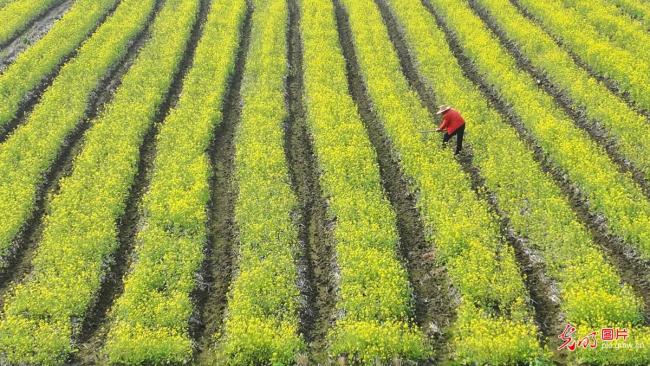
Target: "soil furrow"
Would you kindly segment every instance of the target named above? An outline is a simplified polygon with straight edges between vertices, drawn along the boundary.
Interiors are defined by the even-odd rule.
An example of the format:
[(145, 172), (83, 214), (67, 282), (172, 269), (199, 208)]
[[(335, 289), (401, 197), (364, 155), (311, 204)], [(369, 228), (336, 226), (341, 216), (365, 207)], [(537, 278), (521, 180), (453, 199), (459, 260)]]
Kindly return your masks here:
[(562, 88), (549, 79), (543, 71), (536, 68), (521, 51), (515, 42), (511, 41), (502, 29), (500, 29), (486, 11), (476, 3), (476, 0), (468, 0), (469, 5), (501, 43), (507, 51), (515, 60), (518, 68), (524, 71), (536, 80), (538, 85), (548, 94), (553, 97), (556, 104), (574, 121), (575, 125), (584, 131), (596, 142), (604, 148), (610, 158), (617, 166), (622, 174), (630, 173), (645, 195), (650, 200), (650, 184), (647, 180), (644, 173), (620, 151), (616, 140), (598, 120), (589, 120), (585, 113)]
[(5, 58), (4, 55), (7, 51), (11, 52), (11, 46), (17, 43), (26, 43), (31, 42), (30, 36), (34, 36), (39, 39), (51, 26), (57, 18), (67, 11), (72, 4), (74, 0), (65, 0), (61, 2), (52, 4), (45, 12), (31, 20), (24, 26), (23, 30), (18, 32), (15, 36), (3, 44), (0, 44), (0, 51), (3, 59)]
[(4, 46), (0, 48), (0, 73), (9, 65), (26, 49), (34, 43), (41, 39), (51, 28), (57, 20), (61, 18), (70, 8), (75, 0), (67, 0), (55, 6), (38, 19), (29, 27), (14, 39), (10, 41)]
[(119, 247), (107, 265), (104, 279), (94, 304), (89, 311), (77, 339), (81, 349), (74, 357), (83, 364), (95, 363), (100, 361), (100, 351), (108, 331), (109, 319), (108, 313), (112, 305), (124, 290), (124, 277), (132, 261), (132, 255), (137, 234), (142, 224), (142, 216), (141, 209), (142, 199), (151, 182), (156, 151), (156, 137), (165, 118), (171, 109), (175, 106), (182, 91), (183, 80), (191, 66), (196, 48), (209, 10), (210, 0), (201, 0), (199, 13), (180, 65), (174, 74), (170, 88), (167, 92), (163, 103), (158, 110), (140, 148), (140, 154), (137, 173), (129, 194), (124, 215), (118, 221), (118, 231)]
[(592, 77), (603, 84), (608, 90), (626, 103), (630, 109), (646, 117), (646, 121), (650, 122), (650, 111), (640, 106), (635, 102), (627, 91), (621, 89), (616, 81), (597, 72), (579, 56), (557, 36), (552, 32), (520, 3), (519, 0), (509, 0), (512, 4), (521, 14), (532, 22), (545, 33), (555, 42), (557, 46), (561, 48), (568, 53), (571, 58), (576, 65), (584, 70)]
[[(541, 332), (540, 341), (545, 342), (546, 338), (559, 334), (552, 328), (552, 324), (560, 324), (561, 315), (559, 311), (559, 294), (557, 294), (557, 287), (544, 273), (544, 265), (540, 255), (529, 246), (524, 238), (517, 234), (511, 225), (507, 214), (500, 209), (496, 195), (488, 189), (479, 169), (473, 162), (473, 153), (471, 144), (467, 144), (458, 160), (464, 171), (471, 179), (472, 187), (479, 197), (489, 203), (490, 210), (499, 217), (501, 234), (508, 240), (509, 245), (513, 247), (518, 265), (524, 275), (524, 280), (535, 310), (535, 319)], [(388, 27), (391, 40), (398, 53), (404, 73), (425, 106), (433, 113), (437, 110), (434, 93), (417, 70), (415, 60), (408, 47), (403, 31), (396, 21), (396, 17), (384, 0), (375, 0), (379, 6), (385, 23)]]
[(25, 224), (14, 240), (11, 254), (7, 260), (8, 266), (0, 275), (0, 307), (3, 303), (5, 294), (11, 283), (17, 283), (23, 280), (32, 271), (31, 263), (41, 237), (44, 226), (43, 220), (47, 215), (51, 197), (58, 194), (60, 181), (71, 174), (74, 160), (83, 147), (83, 136), (91, 125), (91, 121), (100, 113), (104, 106), (112, 97), (123, 76), (134, 61), (140, 49), (146, 41), (153, 20), (161, 8), (164, 0), (158, 0), (154, 10), (148, 19), (148, 24), (143, 30), (131, 43), (124, 58), (109, 71), (92, 94), (86, 111), (86, 115), (71, 134), (66, 138), (60, 151), (52, 166), (45, 175), (44, 181), (38, 189), (35, 197), (34, 212), (31, 218)]
[[(40, 100), (45, 91), (50, 87), (63, 66), (71, 60), (75, 58), (80, 48), (77, 48), (61, 59), (63, 60), (47, 75), (42, 79), (39, 85), (25, 95), (17, 111), (16, 116), (6, 125), (0, 129), (0, 144), (7, 140), (13, 131), (23, 124)], [(106, 19), (112, 15), (121, 3), (118, 0), (115, 5), (102, 17), (88, 34), (82, 44), (91, 37), (99, 27), (103, 24)], [(0, 62), (0, 74), (10, 65), (4, 60)], [(15, 58), (10, 61), (15, 61)]]
[(299, 279), (299, 287), (303, 298), (300, 311), (300, 330), (309, 345), (309, 351), (312, 359), (325, 361), (326, 338), (327, 332), (334, 319), (334, 312), (337, 296), (335, 247), (333, 235), (333, 224), (328, 218), (328, 207), (320, 185), (320, 173), (309, 128), (307, 124), (304, 97), (303, 47), (300, 31), (301, 15), (298, 0), (289, 0), (289, 27), (287, 32), (289, 71), (286, 81), (288, 119), (285, 124), (285, 151), (287, 158), (292, 186), (299, 202), (299, 212), (294, 220), (298, 226), (301, 255), (298, 261)]
[(196, 310), (191, 321), (191, 334), (197, 345), (195, 359), (208, 361), (208, 350), (213, 349), (213, 335), (222, 330), (228, 295), (234, 272), (237, 243), (237, 229), (235, 219), (235, 207), (237, 196), (237, 188), (234, 173), (235, 166), (234, 162), (235, 150), (234, 136), (239, 123), (242, 106), (241, 88), (250, 41), (253, 7), (249, 2), (245, 19), (242, 26), (241, 35), (234, 71), (230, 78), (227, 93), (221, 108), (223, 119), (215, 131), (214, 136), (209, 148), (209, 155), (212, 174), (210, 181), (210, 201), (208, 207), (208, 241), (205, 251), (205, 258), (200, 271), (199, 284), (193, 295)]
[[(414, 298), (416, 323), (425, 331), (434, 349), (437, 362), (447, 359), (450, 352), (448, 348), (448, 331), (455, 318), (454, 308), (457, 304), (457, 295), (451, 284), (444, 266), (438, 266), (435, 259), (435, 248), (425, 237), (425, 227), (416, 205), (415, 195), (409, 190), (409, 184), (394, 153), (391, 142), (387, 136), (375, 112), (366, 87), (356, 55), (347, 13), (338, 0), (334, 0), (340, 41), (346, 61), (349, 91), (355, 102), (372, 144), (377, 154), (383, 187), (397, 215), (397, 226), (400, 239), (399, 246), (399, 256), (407, 271)], [(414, 68), (409, 67), (407, 73), (414, 72)], [(418, 78), (413, 78), (412, 82), (419, 83)]]
[(509, 105), (503, 101), (497, 93), (485, 83), (474, 67), (470, 59), (463, 54), (462, 49), (455, 37), (427, 0), (422, 1), (435, 18), (443, 31), (454, 55), (463, 69), (465, 76), (478, 86), (484, 96), (490, 103), (504, 118), (507, 123), (514, 128), (518, 136), (528, 147), (533, 153), (534, 158), (545, 173), (552, 177), (567, 199), (580, 222), (588, 228), (595, 243), (602, 249), (610, 263), (617, 268), (623, 281), (631, 285), (637, 295), (644, 300), (645, 307), (646, 323), (650, 317), (650, 278), (646, 275), (650, 268), (650, 261), (643, 259), (638, 250), (625, 243), (623, 239), (611, 233), (606, 219), (603, 215), (592, 211), (590, 203), (579, 187), (569, 179), (568, 174), (551, 161), (526, 127)]

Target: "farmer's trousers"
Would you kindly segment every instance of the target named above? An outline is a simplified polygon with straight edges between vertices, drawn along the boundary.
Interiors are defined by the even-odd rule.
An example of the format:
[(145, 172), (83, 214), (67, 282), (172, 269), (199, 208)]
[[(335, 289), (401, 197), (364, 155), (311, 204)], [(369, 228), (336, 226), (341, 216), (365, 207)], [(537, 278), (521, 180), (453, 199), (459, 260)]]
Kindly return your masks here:
[(448, 141), (454, 136), (456, 136), (456, 143), (457, 141), (455, 154), (459, 154), (462, 149), (462, 144), (464, 135), (465, 125), (464, 125), (455, 130), (451, 135), (447, 133), (446, 132), (443, 136), (443, 147), (445, 147)]

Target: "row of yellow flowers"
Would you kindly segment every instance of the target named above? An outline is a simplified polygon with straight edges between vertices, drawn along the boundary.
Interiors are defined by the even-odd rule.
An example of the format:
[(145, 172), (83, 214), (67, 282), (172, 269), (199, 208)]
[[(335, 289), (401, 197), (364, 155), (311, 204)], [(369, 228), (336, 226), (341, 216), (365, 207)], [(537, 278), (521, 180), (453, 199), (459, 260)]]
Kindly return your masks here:
[(294, 363), (296, 354), (306, 347), (298, 329), (299, 291), (297, 285), (296, 257), (299, 251), (297, 231), (291, 215), (296, 210), (297, 201), (290, 185), (287, 161), (285, 156), (283, 124), (288, 117), (285, 105), (285, 80), (287, 73), (287, 43), (288, 3), (283, 0), (255, 0), (249, 51), (242, 83), (242, 106), (241, 119), (235, 135), (235, 180), (239, 190), (235, 208), (235, 219), (238, 231), (237, 257), (235, 262), (238, 269), (230, 289), (224, 333), (214, 336), (222, 342), (219, 351), (227, 364), (246, 365), (259, 364), (286, 365)]
[[(75, 340), (82, 324), (95, 300), (103, 279), (109, 275), (106, 270), (118, 245), (118, 223), (125, 210), (126, 202), (137, 171), (141, 145), (147, 132), (150, 128), (180, 65), (198, 10), (199, 0), (167, 0), (153, 26), (151, 37), (124, 78), (112, 101), (86, 134), (82, 151), (76, 158), (71, 175), (62, 180), (59, 193), (52, 199), (50, 213), (46, 218), (43, 238), (32, 261), (33, 269), (26, 280), (14, 286), (5, 300), (0, 329), (0, 353), (4, 353), (12, 364), (60, 364), (76, 347)], [(126, 1), (107, 25), (134, 32), (145, 23), (154, 2), (137, 1)], [(125, 34), (121, 37), (114, 33), (103, 39), (109, 47), (113, 38), (129, 39)], [(90, 55), (99, 60), (102, 49)], [(103, 51), (111, 53), (118, 51), (120, 46)], [(93, 62), (83, 58), (83, 53), (77, 61)], [(83, 71), (93, 70), (85, 63)], [(29, 121), (28, 128), (39, 121)], [(72, 84), (64, 92), (71, 93)], [(43, 140), (47, 135), (35, 134)], [(63, 105), (55, 106), (68, 112)], [(63, 84), (55, 84), (54, 91)]]
[(143, 229), (138, 233), (135, 251), (135, 260), (125, 281), (125, 290), (114, 306), (111, 316), (112, 323), (105, 350), (111, 363), (130, 364), (183, 364), (191, 359), (193, 349), (188, 327), (194, 308), (190, 294), (196, 287), (196, 274), (204, 258), (204, 251), (207, 239), (206, 225), (207, 219), (206, 209), (210, 195), (209, 178), (211, 174), (207, 151), (215, 130), (222, 121), (221, 105), (235, 66), (237, 51), (247, 7), (245, 0), (219, 0), (212, 3), (191, 68), (183, 82), (181, 99), (165, 120), (157, 139), (155, 164), (151, 186), (144, 199)]
[[(643, 108), (650, 111), (650, 61), (626, 50), (602, 38), (596, 29), (590, 24), (575, 10), (564, 8), (561, 3), (554, 1), (514, 0), (530, 13), (548, 32), (558, 39), (581, 60), (601, 76), (614, 80), (621, 92), (629, 93), (630, 98)], [(644, 43), (639, 46), (644, 48)]]
[(3, 24), (0, 28), (0, 46), (3, 46), (15, 37), (37, 18), (51, 8), (63, 2), (63, 0), (45, 0), (41, 1), (23, 0), (15, 0), (4, 7), (0, 9), (0, 24)]
[(39, 188), (44, 182), (45, 176), (68, 141), (66, 140), (79, 125), (84, 117), (93, 94), (100, 85), (102, 79), (126, 54), (130, 43), (137, 34), (142, 31), (154, 7), (155, 0), (136, 1), (130, 0), (122, 3), (116, 11), (79, 50), (77, 56), (63, 67), (51, 86), (45, 91), (38, 104), (20, 127), (4, 142), (0, 146), (0, 211), (2, 215), (0, 222), (0, 252), (4, 257), (13, 245), (12, 241), (33, 214), (36, 194)]
[(605, 86), (575, 64), (570, 55), (556, 44), (551, 37), (517, 11), (508, 0), (477, 0), (477, 5), (487, 11), (497, 26), (501, 28), (530, 62), (553, 82), (559, 89), (563, 90), (576, 110), (584, 111), (588, 119), (603, 126), (616, 141), (621, 152), (650, 178), (650, 134), (645, 117), (629, 108), (625, 102), (611, 93)]
[(650, 28), (650, 3), (640, 1), (632, 0), (604, 0), (615, 5), (620, 9), (619, 13), (629, 14), (628, 15), (642, 23), (646, 28)]
[(360, 66), (377, 115), (393, 145), (395, 154), (410, 181), (410, 188), (416, 194), (418, 207), (422, 215), (429, 240), (436, 246), (438, 263), (447, 267), (451, 281), (460, 296), (456, 320), (451, 329), (450, 347), (454, 352), (455, 361), (471, 363), (508, 364), (533, 361), (544, 357), (536, 338), (537, 328), (533, 322), (528, 298), (512, 250), (500, 236), (495, 217), (489, 213), (486, 203), (478, 199), (470, 184), (470, 180), (449, 152), (441, 150), (439, 141), (423, 140), (417, 130), (430, 129), (433, 125), (433, 118), (423, 106), (403, 75), (398, 58), (394, 50), (379, 12), (372, 0), (345, 0)]
[(487, 84), (498, 93), (500, 98), (509, 105), (547, 155), (549, 159), (565, 172), (572, 181), (579, 186), (591, 204), (591, 209), (605, 215), (613, 231), (638, 248), (644, 256), (650, 257), (650, 233), (647, 229), (650, 225), (650, 202), (645, 198), (641, 189), (629, 176), (621, 173), (602, 148), (583, 131), (576, 127), (571, 119), (554, 103), (553, 98), (538, 87), (536, 80), (524, 71), (517, 68), (516, 62), (499, 43), (495, 36), (490, 33), (478, 17), (466, 6), (446, 0), (431, 0), (448, 23), (451, 29), (456, 35), (466, 55), (474, 61), (475, 68)]
[(303, 0), (301, 28), (304, 42), (305, 98), (308, 124), (312, 134), (318, 162), (322, 171), (321, 182), (332, 216), (336, 217), (335, 236), (337, 263), (340, 273), (336, 312), (339, 316), (329, 335), (329, 352), (332, 359), (345, 354), (350, 361), (373, 365), (376, 360), (388, 362), (395, 358), (418, 360), (428, 357), (429, 351), (422, 333), (411, 323), (411, 293), (406, 272), (397, 258), (398, 238), (395, 213), (383, 192), (377, 158), (348, 90), (344, 58), (339, 44), (334, 9), (331, 0)]
[(618, 14), (618, 8), (606, 0), (560, 0), (566, 9), (573, 9), (581, 16), (584, 21), (591, 25), (598, 31), (602, 38), (610, 40), (611, 42), (637, 56), (644, 60), (650, 60), (650, 50), (647, 46), (650, 42), (650, 34), (646, 28), (641, 24), (633, 21), (628, 17)]
[(68, 55), (73, 52), (95, 27), (102, 17), (115, 6), (117, 0), (81, 0), (75, 2), (66, 14), (58, 21), (54, 25), (45, 36), (22, 53), (0, 76), (0, 133), (6, 130), (6, 126), (15, 118), (22, 102), (27, 94), (38, 86), (46, 76), (52, 72), (62, 61)]
[[(598, 330), (602, 327), (633, 327), (632, 341), (639, 342), (647, 339), (647, 331), (636, 327), (643, 325), (643, 305), (628, 285), (624, 285), (615, 269), (603, 258), (586, 229), (579, 222), (560, 190), (535, 162), (532, 154), (498, 113), (488, 105), (477, 87), (464, 77), (463, 71), (446, 43), (445, 35), (418, 0), (390, 1), (391, 6), (404, 30), (408, 45), (416, 58), (419, 70), (438, 98), (459, 108), (471, 123), (472, 129), (481, 131), (467, 135), (475, 156), (473, 161), (481, 171), (488, 189), (494, 192), (500, 208), (506, 214), (517, 233), (529, 239), (529, 245), (541, 253), (549, 277), (558, 284), (560, 292), (560, 307), (567, 321), (580, 326), (580, 333), (585, 336), (587, 330)], [(649, 355), (638, 351), (632, 359), (629, 349), (611, 349), (609, 353), (598, 351), (601, 360), (647, 363)], [(465, 2), (447, 2), (451, 6), (463, 9), (462, 19), (477, 27)], [(464, 32), (465, 28), (457, 27), (453, 26), (459, 32)], [(555, 339), (549, 343), (557, 348)]]

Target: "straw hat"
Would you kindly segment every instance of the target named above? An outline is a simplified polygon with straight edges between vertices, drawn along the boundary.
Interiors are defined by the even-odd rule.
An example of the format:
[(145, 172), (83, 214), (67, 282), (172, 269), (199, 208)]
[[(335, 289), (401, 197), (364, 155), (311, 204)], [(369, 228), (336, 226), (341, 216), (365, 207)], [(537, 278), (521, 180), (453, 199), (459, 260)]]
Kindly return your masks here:
[(441, 105), (436, 113), (436, 115), (438, 115), (442, 114), (451, 109), (451, 106)]

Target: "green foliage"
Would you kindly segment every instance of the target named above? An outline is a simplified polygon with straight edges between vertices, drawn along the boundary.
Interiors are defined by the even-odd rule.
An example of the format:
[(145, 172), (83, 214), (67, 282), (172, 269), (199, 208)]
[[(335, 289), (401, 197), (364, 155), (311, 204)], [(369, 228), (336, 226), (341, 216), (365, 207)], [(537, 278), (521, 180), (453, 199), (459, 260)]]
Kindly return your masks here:
[[(82, 42), (97, 23), (115, 4), (117, 0), (81, 0), (75, 2), (62, 18), (56, 22), (46, 35), (24, 51), (0, 76), (0, 131), (4, 131), (4, 127), (15, 117), (20, 105), (26, 94), (38, 86), (40, 82), (60, 64), (65, 57), (73, 51)], [(35, 4), (40, 2), (29, 1)]]
[[(112, 101), (87, 133), (82, 151), (75, 160), (72, 174), (61, 182), (60, 193), (52, 199), (51, 211), (45, 220), (43, 238), (33, 260), (33, 269), (27, 280), (15, 286), (4, 304), (4, 316), (0, 324), (0, 352), (5, 353), (11, 363), (59, 364), (75, 349), (70, 340), (78, 335), (79, 324), (84, 320), (106, 274), (107, 265), (118, 245), (117, 223), (124, 211), (127, 198), (137, 172), (140, 146), (172, 82), (172, 77), (179, 66), (198, 11), (199, 2), (195, 0), (168, 0), (155, 21), (151, 37), (124, 78)], [(127, 35), (142, 27), (153, 7), (153, 2), (124, 2), (107, 26), (123, 28), (122, 42), (127, 42)], [(80, 54), (77, 62), (85, 61), (85, 54)]]
[[(552, 34), (562, 40), (563, 44), (600, 75), (614, 80), (622, 91), (629, 93), (630, 97), (643, 108), (650, 110), (650, 61), (640, 55), (631, 53), (612, 43), (602, 39), (597, 30), (590, 24), (576, 11), (572, 9), (565, 9), (560, 2), (552, 1), (518, 0), (520, 4), (532, 14)], [(643, 42), (635, 41), (640, 47), (644, 46)]]
[(46, 173), (51, 167), (66, 141), (84, 117), (92, 94), (110, 68), (126, 55), (129, 43), (143, 28), (154, 7), (155, 0), (138, 1), (128, 0), (122, 3), (115, 12), (79, 50), (77, 56), (62, 68), (58, 76), (42, 96), (39, 103), (25, 121), (0, 147), (0, 210), (3, 214), (3, 219), (0, 223), (0, 252), (4, 257), (12, 244), (13, 239), (31, 216), (34, 209), (35, 198), (38, 188), (44, 181)]
[(203, 29), (201, 40), (197, 46), (192, 67), (184, 79), (181, 97), (162, 125), (157, 141), (157, 153), (151, 186), (144, 198), (144, 226), (137, 236), (136, 258), (126, 279), (124, 293), (116, 302), (112, 314), (114, 319), (105, 350), (111, 362), (131, 364), (151, 363), (155, 364), (188, 362), (192, 355), (192, 344), (188, 333), (189, 319), (193, 310), (190, 294), (196, 286), (195, 275), (203, 259), (203, 251), (206, 240), (206, 208), (209, 197), (209, 164), (206, 152), (216, 126), (221, 123), (220, 105), (225, 95), (229, 78), (233, 71), (240, 35), (240, 30), (246, 11), (246, 0), (214, 1)]
[(376, 156), (352, 99), (348, 94), (345, 63), (339, 43), (332, 1), (325, 0), (302, 0), (303, 17), (301, 27), (304, 46), (305, 94), (308, 123), (312, 134), (316, 154), (322, 173), (320, 180), (332, 216), (336, 217), (335, 235), (337, 264), (340, 271), (339, 300), (336, 305), (337, 313), (342, 314), (330, 332), (331, 346), (329, 352), (332, 356), (347, 355), (366, 364), (378, 358), (386, 362), (396, 357), (419, 360), (429, 355), (422, 333), (409, 323), (410, 290), (406, 273), (396, 256), (398, 241), (395, 214), (383, 193)]
[(64, 0), (43, 0), (39, 1), (27, 0), (15, 0), (0, 8), (0, 24), (3, 24), (0, 28), (0, 45), (4, 45), (26, 28), (29, 24), (53, 6), (60, 4)]
[(235, 218), (238, 228), (238, 273), (232, 283), (220, 352), (228, 364), (244, 365), (255, 364), (292, 365), (297, 354), (306, 346), (298, 332), (298, 294), (295, 255), (298, 251), (297, 231), (290, 217), (296, 206), (296, 199), (290, 187), (284, 145), (283, 124), (287, 117), (285, 106), (285, 87), (287, 43), (286, 39), (288, 11), (286, 1), (258, 0), (253, 2), (254, 7), (250, 45), (242, 85), (243, 110), (235, 139), (235, 179), (239, 192), (235, 208)]
[[(543, 358), (542, 351), (536, 340), (536, 327), (532, 322), (522, 279), (515, 263), (512, 251), (501, 239), (493, 216), (489, 214), (486, 203), (479, 200), (471, 188), (469, 180), (449, 151), (443, 151), (438, 141), (424, 141), (417, 131), (429, 127), (432, 118), (423, 107), (403, 76), (399, 61), (390, 41), (378, 10), (371, 0), (345, 0), (360, 66), (378, 117), (391, 141), (405, 173), (410, 180), (412, 191), (418, 192), (417, 204), (423, 218), (428, 237), (436, 245), (439, 263), (447, 267), (451, 281), (460, 296), (459, 314), (463, 314), (452, 327), (451, 343), (458, 359), (466, 363), (470, 359), (479, 363), (492, 362), (492, 355), (500, 355), (495, 361), (508, 363), (525, 362), (537, 358)], [(472, 328), (478, 324), (499, 334), (516, 333), (517, 339), (499, 349), (499, 343), (491, 343), (491, 348), (485, 347), (478, 354), (473, 345), (485, 342), (485, 334)]]
[(604, 0), (614, 4), (621, 9), (617, 13), (623, 13), (628, 14), (642, 23), (646, 28), (650, 28), (650, 3), (645, 2), (641, 2), (633, 0)]

